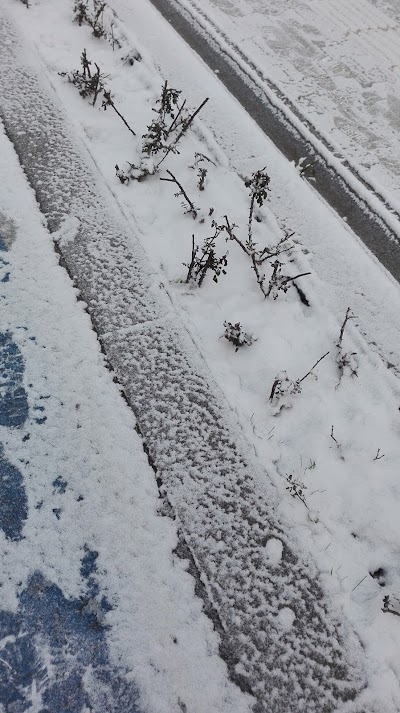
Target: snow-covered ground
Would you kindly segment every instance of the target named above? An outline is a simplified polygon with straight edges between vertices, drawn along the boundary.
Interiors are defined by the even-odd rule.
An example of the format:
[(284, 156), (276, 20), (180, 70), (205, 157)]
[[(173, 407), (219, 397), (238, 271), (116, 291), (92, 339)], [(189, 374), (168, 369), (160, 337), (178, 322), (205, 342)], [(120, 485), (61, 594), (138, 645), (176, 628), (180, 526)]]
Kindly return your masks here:
[(344, 161), (348, 162), (399, 212), (400, 146), (399, 94), (400, 90), (400, 13), (398, 3), (392, 0), (284, 0), (271, 3), (260, 0), (179, 0), (178, 4), (193, 8), (259, 69), (267, 81), (272, 82), (280, 96), (287, 99), (295, 111), (299, 112)]
[[(92, 38), (89, 28), (73, 24), (70, 3), (41, 1), (28, 10), (15, 6), (17, 20), (35, 44), (48, 77), (134, 231), (140, 235), (152, 271), (172, 304), (172, 312), (180, 315), (226, 397), (254, 451), (277, 490), (276, 510), (291, 544), (312, 554), (332, 607), (352, 625), (362, 645), (368, 689), (352, 710), (400, 711), (399, 624), (397, 615), (381, 611), (386, 594), (395, 610), (400, 592), (398, 541), (400, 534), (398, 468), (400, 460), (398, 358), (400, 291), (349, 232), (265, 139), (244, 113), (145, 0), (114, 0), (121, 18), (116, 27), (123, 28), (129, 47), (138, 49), (143, 59), (127, 65), (105, 40)], [(240, 237), (245, 239), (249, 204), (248, 191), (236, 171), (251, 173), (266, 166), (271, 179), (269, 200), (257, 211), (252, 233), (259, 246), (275, 246), (285, 230), (294, 231), (290, 251), (282, 255), (284, 275), (312, 272), (298, 281), (308, 305), (293, 287), (273, 300), (263, 298), (249, 260), (237, 244), (218, 236), (218, 255), (229, 249), (227, 275), (221, 275), (216, 285), (208, 274), (201, 288), (184, 284), (190, 255), (192, 233), (199, 244), (212, 233), (211, 218), (222, 224), (226, 214)], [(141, 138), (153, 116), (152, 108), (163, 84), (147, 54), (149, 47), (172, 85), (183, 89), (193, 107), (206, 95), (211, 98), (193, 132), (181, 143), (181, 153), (164, 161), (165, 170), (139, 183), (121, 184), (113, 173), (115, 163), (126, 170), (125, 160), (139, 163)], [(117, 106), (140, 138), (134, 139), (110, 108), (106, 112), (88, 105), (59, 73), (77, 68), (84, 46), (89, 58), (101, 65)], [(303, 377), (323, 354), (330, 353), (301, 385), (302, 392), (293, 396), (290, 408), (280, 409), (268, 401), (276, 375), (284, 369), (294, 382)], [(240, 324), (256, 341), (236, 352), (223, 336), (225, 320)], [(166, 168), (177, 176), (198, 210), (196, 220), (182, 208), (175, 187), (158, 179), (167, 177)], [(352, 368), (341, 375), (337, 361), (339, 333), (348, 305), (356, 316), (345, 328), (342, 353), (351, 354)], [(280, 538), (268, 539), (258, 571), (278, 566), (283, 551)], [(280, 607), (276, 631), (290, 632), (296, 625), (296, 607)], [(186, 518), (196, 517), (197, 501), (186, 502)], [(198, 168), (206, 168), (204, 191), (199, 190)], [(196, 151), (209, 157), (193, 168)], [(268, 261), (264, 266), (267, 286), (272, 272)], [(217, 135), (226, 152), (217, 145), (210, 129)], [(219, 709), (208, 699), (203, 708)], [(187, 710), (202, 710), (198, 701)], [(238, 710), (247, 703), (235, 698)], [(262, 497), (271, 497), (267, 483)]]
[(185, 564), (173, 553), (178, 538), (172, 521), (158, 513), (160, 501), (155, 479), (135, 428), (135, 421), (106, 365), (91, 324), (64, 269), (60, 267), (51, 238), (11, 145), (0, 129), (0, 590), (0, 711), (97, 712), (214, 711), (244, 713), (250, 709), (246, 698), (228, 680), (226, 669), (218, 655), (218, 639), (203, 611)]

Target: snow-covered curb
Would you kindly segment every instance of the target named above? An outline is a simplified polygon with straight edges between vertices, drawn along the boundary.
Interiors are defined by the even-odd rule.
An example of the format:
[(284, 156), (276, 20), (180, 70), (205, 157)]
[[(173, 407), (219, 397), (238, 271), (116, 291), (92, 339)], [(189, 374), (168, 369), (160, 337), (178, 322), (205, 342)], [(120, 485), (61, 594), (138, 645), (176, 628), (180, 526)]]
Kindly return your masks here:
[[(89, 319), (55, 253), (51, 237), (11, 145), (0, 126), (0, 376), (0, 553), (1, 709), (79, 713), (83, 708), (78, 704), (85, 697), (94, 713), (182, 713), (183, 706), (196, 713), (248, 713), (252, 702), (230, 682), (226, 667), (219, 657), (219, 641), (194, 592), (194, 581), (185, 570), (188, 565), (174, 554), (178, 541), (175, 523), (160, 513), (160, 500), (153, 474), (135, 429), (135, 420), (112, 378)], [(12, 374), (18, 382), (14, 398), (13, 420), (7, 419), (7, 382)], [(16, 423), (18, 401), (24, 405)], [(25, 508), (19, 505), (23, 493)]]

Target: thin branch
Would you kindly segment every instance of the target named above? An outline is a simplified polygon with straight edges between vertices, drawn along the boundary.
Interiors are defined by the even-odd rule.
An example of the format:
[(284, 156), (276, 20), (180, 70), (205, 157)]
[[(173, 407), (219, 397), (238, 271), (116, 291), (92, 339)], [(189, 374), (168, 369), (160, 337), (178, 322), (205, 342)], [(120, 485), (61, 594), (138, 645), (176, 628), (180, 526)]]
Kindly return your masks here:
[(188, 129), (194, 120), (195, 118), (201, 110), (209, 100), (209, 98), (206, 98), (193, 113), (185, 123), (185, 125), (176, 139), (174, 143), (176, 144)]
[[(290, 246), (284, 249), (279, 249), (279, 245), (286, 239), (283, 239), (276, 247), (276, 251), (272, 253), (268, 253), (268, 248), (264, 248), (260, 253), (260, 256), (256, 260), (257, 264), (260, 265), (268, 260), (290, 251), (294, 247)], [(309, 272), (304, 274), (310, 274)], [(299, 277), (300, 275), (296, 276)], [(297, 278), (292, 278), (295, 279)]]
[(397, 610), (392, 609), (388, 606), (381, 609), (384, 613), (391, 613), (397, 616), (400, 616), (400, 612), (395, 611)]
[(227, 215), (225, 215), (226, 229), (230, 239), (235, 241), (239, 245), (246, 255), (250, 257), (252, 261), (252, 267), (255, 271), (256, 277), (257, 282), (265, 298), (268, 296), (269, 292), (267, 293), (264, 286), (264, 275), (261, 274), (259, 270), (259, 264), (256, 258), (255, 250), (250, 250), (250, 248), (246, 245), (237, 237), (233, 231), (234, 225), (230, 225)]
[[(315, 367), (329, 354), (329, 351), (326, 353), (321, 357), (320, 357), (310, 370), (307, 373), (307, 374), (300, 379), (299, 378), (298, 383), (300, 383), (306, 379), (312, 372)], [(309, 273), (303, 273), (306, 274), (311, 274)], [(333, 430), (333, 425), (332, 428)]]
[(116, 113), (120, 118), (128, 129), (132, 134), (134, 136), (136, 136), (136, 134), (129, 125), (123, 116), (116, 107), (111, 97), (111, 91), (104, 90), (104, 95), (103, 108), (106, 110), (107, 106), (111, 106)]
[(189, 265), (188, 270), (186, 281), (186, 283), (189, 283), (192, 277), (193, 270), (195, 262), (196, 256), (197, 251), (195, 245), (195, 237), (193, 233), (192, 235), (192, 248), (191, 261)]
[(100, 82), (101, 77), (100, 70), (99, 66), (95, 63), (96, 70), (97, 70), (94, 76), (93, 77), (95, 83), (94, 84), (94, 89), (93, 87), (94, 94), (93, 105), (94, 107), (97, 100), (98, 95), (103, 88), (103, 86)]
[(167, 136), (173, 131), (183, 110), (186, 104), (186, 99), (185, 99), (180, 107), (176, 116), (173, 120), (167, 132)]
[(361, 581), (360, 579), (360, 582), (350, 591), (352, 592), (366, 579), (368, 575), (366, 575), (366, 577), (365, 575)]
[(180, 190), (181, 193), (190, 207), (190, 211), (193, 215), (195, 219), (197, 215), (197, 210), (192, 201), (191, 201), (183, 187), (169, 169), (167, 172), (172, 178), (160, 178), (160, 181), (171, 182), (176, 184)]
[(386, 454), (380, 454), (380, 448), (378, 448), (377, 451), (376, 455), (373, 460), (376, 461), (381, 459), (386, 456), (384, 455)]
[(206, 98), (185, 123), (183, 128), (176, 138), (175, 138), (174, 142), (170, 144), (167, 149), (166, 153), (156, 166), (157, 170), (161, 164), (177, 144), (181, 138), (188, 129), (197, 115), (208, 101), (210, 99)]
[(202, 153), (198, 152), (196, 152), (195, 155), (195, 160), (198, 162), (203, 159), (214, 165), (216, 168), (217, 166), (217, 164), (211, 159), (206, 155)]
[(337, 447), (340, 449), (341, 446), (340, 445), (337, 440), (334, 436), (334, 427), (332, 424), (330, 437), (331, 437), (334, 441)]
[(288, 277), (288, 278), (284, 280), (284, 284), (286, 284), (299, 278), (303, 276), (306, 276), (311, 274), (311, 272), (305, 272), (292, 277)]
[(345, 328), (347, 324), (347, 322), (351, 319), (355, 319), (356, 317), (355, 315), (351, 313), (351, 310), (348, 306), (344, 320), (341, 327), (338, 345), (341, 345), (343, 339)]
[(233, 224), (231, 225), (228, 219), (227, 215), (225, 215), (226, 229), (230, 239), (235, 241), (248, 256), (250, 254), (248, 249), (247, 248), (239, 238), (235, 235), (233, 231), (236, 226)]

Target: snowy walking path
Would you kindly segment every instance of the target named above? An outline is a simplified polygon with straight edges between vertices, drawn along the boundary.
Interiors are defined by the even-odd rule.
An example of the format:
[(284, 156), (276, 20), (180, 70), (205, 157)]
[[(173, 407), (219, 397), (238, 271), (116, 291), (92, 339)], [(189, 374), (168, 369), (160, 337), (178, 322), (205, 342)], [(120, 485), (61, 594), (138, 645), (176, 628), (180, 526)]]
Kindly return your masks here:
[(89, 319), (64, 269), (60, 267), (50, 236), (9, 141), (0, 128), (0, 659), (0, 707), (1, 711), (121, 713), (202, 711), (246, 713), (250, 708), (246, 698), (228, 681), (226, 668), (218, 656), (218, 640), (195, 595), (192, 578), (185, 572), (186, 564), (172, 553), (178, 541), (174, 522), (158, 513), (160, 503), (158, 490), (131, 413), (107, 369)]

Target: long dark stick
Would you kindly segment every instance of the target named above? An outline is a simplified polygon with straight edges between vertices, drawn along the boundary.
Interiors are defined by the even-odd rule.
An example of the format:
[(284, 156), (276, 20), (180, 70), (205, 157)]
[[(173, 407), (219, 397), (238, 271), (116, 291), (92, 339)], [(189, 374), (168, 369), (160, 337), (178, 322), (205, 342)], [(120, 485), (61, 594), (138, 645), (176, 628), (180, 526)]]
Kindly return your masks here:
[(179, 188), (183, 196), (187, 202), (190, 207), (190, 211), (193, 215), (195, 218), (197, 214), (197, 211), (194, 205), (190, 199), (189, 198), (183, 187), (169, 169), (167, 172), (171, 177), (172, 178), (160, 178), (161, 181), (170, 182), (172, 182), (176, 184)]
[(118, 110), (115, 105), (111, 97), (111, 92), (106, 90), (104, 90), (104, 98), (103, 107), (105, 110), (107, 106), (111, 106), (123, 122), (128, 129), (132, 134), (134, 136), (136, 136), (136, 134), (129, 125), (123, 116)]
[(180, 133), (173, 143), (169, 146), (163, 158), (159, 162), (156, 167), (157, 169), (168, 155), (173, 148), (179, 141), (183, 135), (188, 129), (194, 119), (208, 101), (207, 97), (202, 103), (196, 110), (188, 120)]
[(284, 282), (284, 284), (286, 284), (299, 278), (303, 276), (306, 276), (311, 274), (311, 272), (306, 272), (297, 275), (293, 277), (288, 277)]
[(345, 328), (348, 321), (355, 318), (355, 315), (353, 315), (352, 316), (350, 307), (348, 307), (346, 313), (345, 318), (342, 324), (340, 332), (339, 340), (338, 344), (341, 345), (343, 339), (344, 333)]
[(186, 283), (189, 283), (190, 279), (191, 279), (195, 260), (196, 256), (195, 237), (193, 233), (192, 236), (192, 251), (191, 260), (190, 264), (188, 268), (188, 272), (186, 280)]
[(311, 374), (313, 370), (329, 353), (329, 350), (328, 352), (318, 359), (317, 361), (305, 376), (298, 380), (298, 383), (300, 383), (304, 380)]
[(168, 135), (170, 134), (177, 122), (184, 108), (186, 103), (186, 99), (185, 99), (182, 104), (176, 116), (171, 124), (169, 129), (168, 130)]

